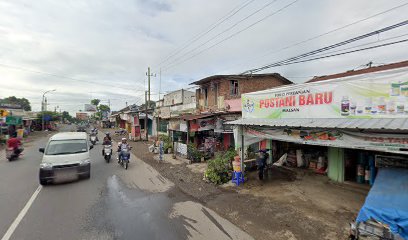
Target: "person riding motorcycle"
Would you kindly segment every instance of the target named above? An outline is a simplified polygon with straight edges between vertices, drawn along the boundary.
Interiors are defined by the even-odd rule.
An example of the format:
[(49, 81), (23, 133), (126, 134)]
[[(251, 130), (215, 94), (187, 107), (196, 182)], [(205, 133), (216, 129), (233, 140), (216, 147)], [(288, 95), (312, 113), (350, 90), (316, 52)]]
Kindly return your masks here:
[(118, 161), (119, 164), (121, 160), (122, 150), (125, 149), (130, 149), (130, 145), (127, 143), (127, 139), (126, 138), (122, 138), (122, 140), (120, 144), (119, 143), (117, 152), (119, 152)]
[(16, 134), (14, 134), (11, 138), (7, 140), (7, 146), (8, 148), (12, 148), (15, 155), (19, 155), (22, 151), (22, 147), (21, 146), (22, 144), (19, 138), (18, 139)]
[(106, 132), (105, 135), (105, 137), (109, 139), (109, 141), (111, 141), (111, 137), (109, 132)]
[[(104, 137), (102, 145), (112, 145), (112, 143), (111, 139), (109, 135), (109, 133), (106, 133), (105, 137)], [(104, 149), (102, 149), (102, 154), (104, 157)]]

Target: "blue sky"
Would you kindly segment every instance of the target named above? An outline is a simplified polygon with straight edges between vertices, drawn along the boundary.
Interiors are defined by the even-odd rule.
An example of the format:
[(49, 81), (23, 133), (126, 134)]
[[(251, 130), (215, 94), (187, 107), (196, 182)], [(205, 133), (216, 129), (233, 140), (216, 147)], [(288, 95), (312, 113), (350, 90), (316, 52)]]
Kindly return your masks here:
[[(408, 5), (297, 46), (281, 50), (293, 44), (354, 22), (407, 2), (394, 0), (346, 0), (342, 1), (312, 0), (256, 0), (252, 1), (244, 0), (93, 0), (84, 1), (18, 0), (10, 1), (0, 0), (0, 73), (1, 79), (0, 98), (12, 95), (29, 98), (35, 110), (39, 110), (42, 92), (51, 89), (58, 89), (48, 97), (51, 109), (57, 106), (72, 113), (83, 108), (83, 104), (89, 102), (90, 98), (101, 98), (105, 104), (110, 99), (113, 110), (124, 107), (126, 103), (141, 103), (144, 98), (147, 66), (152, 66), (152, 98), (157, 100), (159, 91), (164, 92), (189, 87), (189, 83), (210, 75), (240, 73), (248, 69), (277, 61), (354, 37), (405, 20)], [(302, 82), (316, 75), (321, 75), (354, 69), (371, 61), (377, 64), (406, 60), (408, 55), (407, 44), (400, 45), (313, 62), (270, 69), (265, 72), (277, 72), (295, 82)], [(403, 27), (354, 44), (374, 43), (387, 38), (408, 34), (408, 27)], [(219, 19), (241, 7), (238, 12), (208, 33), (189, 45), (184, 44), (207, 30)], [(292, 2), (293, 4), (278, 13), (272, 14)], [(243, 31), (249, 26), (265, 17), (266, 19)], [(219, 42), (216, 46), (204, 51), (203, 50)]]

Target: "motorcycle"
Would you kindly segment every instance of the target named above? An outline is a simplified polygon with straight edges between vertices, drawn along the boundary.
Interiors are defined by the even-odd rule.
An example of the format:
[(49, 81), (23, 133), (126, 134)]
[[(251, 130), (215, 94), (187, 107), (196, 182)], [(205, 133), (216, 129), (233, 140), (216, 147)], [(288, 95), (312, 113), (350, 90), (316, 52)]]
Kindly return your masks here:
[(119, 164), (126, 169), (128, 168), (129, 161), (130, 157), (130, 154), (129, 149), (125, 148), (123, 148), (120, 153), (119, 156)]
[(15, 152), (13, 148), (7, 148), (6, 151), (6, 158), (10, 161), (12, 161), (18, 159), (18, 158), (21, 154), (24, 149), (21, 146), (18, 151), (18, 153)]
[(112, 145), (104, 145), (104, 158), (107, 163), (109, 163), (112, 155)]
[(91, 143), (94, 145), (96, 145), (96, 140), (97, 142), (96, 135), (91, 135), (90, 138)]

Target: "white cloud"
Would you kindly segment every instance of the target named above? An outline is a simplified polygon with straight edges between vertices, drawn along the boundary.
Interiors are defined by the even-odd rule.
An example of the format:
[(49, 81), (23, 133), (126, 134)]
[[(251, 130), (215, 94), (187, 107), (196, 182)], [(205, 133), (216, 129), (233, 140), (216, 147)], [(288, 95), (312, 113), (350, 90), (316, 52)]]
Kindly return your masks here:
[[(1, 86), (0, 97), (14, 95), (30, 99), (35, 110), (39, 110), (42, 92), (56, 87), (57, 91), (48, 97), (50, 103), (73, 112), (78, 111), (92, 96), (106, 100), (111, 99), (112, 109), (118, 109), (125, 106), (125, 102), (141, 102), (144, 97), (146, 68), (151, 65), (156, 77), (152, 78), (153, 99), (157, 98), (159, 89), (159, 63), (190, 39), (204, 31), (225, 14), (246, 1), (242, 0), (121, 0), (58, 1), (44, 0), (32, 1), (26, 0), (0, 1), (0, 63), (36, 71), (55, 73), (69, 78), (62, 78), (6, 67), (0, 65)], [(290, 57), (334, 43), (405, 20), (407, 6), (298, 46), (272, 54), (265, 54), (380, 12), (403, 3), (399, 0), (368, 0), (352, 1), (300, 0), (290, 7), (192, 59), (163, 72), (161, 86), (162, 91), (176, 90), (199, 78), (222, 73), (239, 73), (250, 68)], [(408, 54), (406, 44), (313, 62), (270, 69), (273, 73), (278, 72), (294, 81), (304, 81), (310, 76), (333, 73), (351, 69), (368, 62), (383, 63), (405, 60)], [(191, 50), (263, 6), (272, 0), (258, 0), (251, 3), (213, 31), (189, 47), (184, 52)], [(279, 0), (199, 49), (205, 48), (281, 8), (291, 2)], [(404, 27), (378, 36), (378, 40), (406, 33), (408, 28)], [(161, 67), (166, 69), (175, 59), (171, 59)], [(366, 41), (375, 41), (375, 37)], [(88, 82), (100, 82), (95, 85)]]

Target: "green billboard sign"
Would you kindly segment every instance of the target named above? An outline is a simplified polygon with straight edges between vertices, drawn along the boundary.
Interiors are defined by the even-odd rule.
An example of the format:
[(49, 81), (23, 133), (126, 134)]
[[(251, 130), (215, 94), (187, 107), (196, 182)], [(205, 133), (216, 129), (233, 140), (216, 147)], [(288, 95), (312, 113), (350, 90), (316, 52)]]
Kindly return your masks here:
[(6, 119), (6, 124), (9, 125), (22, 125), (22, 117), (14, 116), (7, 116)]

